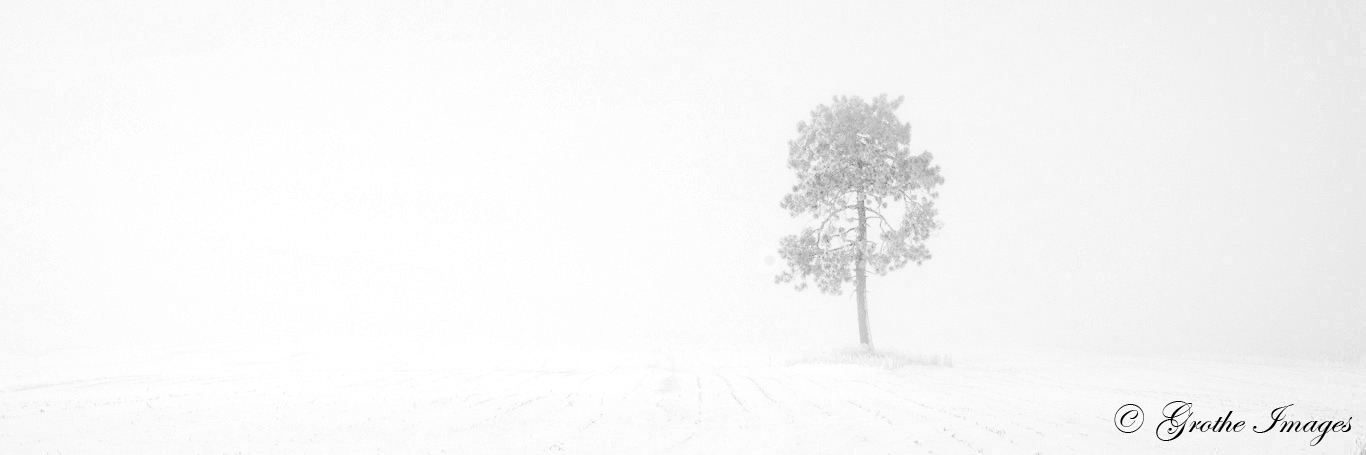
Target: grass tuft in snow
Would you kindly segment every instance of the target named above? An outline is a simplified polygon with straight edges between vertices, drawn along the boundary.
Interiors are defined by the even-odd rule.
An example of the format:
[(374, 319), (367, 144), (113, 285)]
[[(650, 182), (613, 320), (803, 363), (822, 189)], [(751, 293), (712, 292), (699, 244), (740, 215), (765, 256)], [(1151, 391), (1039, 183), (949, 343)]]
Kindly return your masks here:
[(917, 354), (889, 351), (868, 350), (861, 348), (846, 348), (831, 352), (808, 357), (793, 363), (846, 364), (868, 366), (894, 370), (908, 366), (936, 366), (953, 367), (954, 363), (952, 357), (948, 355), (932, 354)]

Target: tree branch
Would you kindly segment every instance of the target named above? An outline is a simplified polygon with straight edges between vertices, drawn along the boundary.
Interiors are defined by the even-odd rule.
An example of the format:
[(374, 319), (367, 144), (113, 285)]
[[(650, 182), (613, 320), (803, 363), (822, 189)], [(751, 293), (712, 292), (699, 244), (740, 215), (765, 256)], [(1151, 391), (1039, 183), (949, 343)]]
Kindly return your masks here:
[(853, 244), (846, 244), (839, 247), (831, 249), (822, 249), (823, 253), (827, 253), (826, 254), (835, 252), (853, 246)]
[(850, 204), (832, 211), (821, 223), (817, 231), (824, 231), (825, 228), (829, 221), (845, 211), (856, 207), (858, 206)]
[(895, 230), (890, 224), (890, 223), (885, 217), (885, 216), (875, 209), (869, 208), (864, 209), (875, 214), (876, 215), (869, 218), (876, 218), (880, 220), (887, 230)]

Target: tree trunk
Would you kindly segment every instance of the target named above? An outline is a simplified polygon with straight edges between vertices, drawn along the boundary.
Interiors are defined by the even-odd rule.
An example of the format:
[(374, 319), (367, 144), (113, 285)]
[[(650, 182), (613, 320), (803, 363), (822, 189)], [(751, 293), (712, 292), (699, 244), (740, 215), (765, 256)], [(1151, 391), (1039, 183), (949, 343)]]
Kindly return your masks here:
[(871, 351), (873, 348), (870, 337), (868, 322), (866, 296), (866, 277), (864, 249), (867, 239), (867, 221), (865, 205), (865, 196), (860, 192), (858, 196), (857, 210), (858, 216), (858, 246), (855, 267), (857, 310), (859, 329), (860, 343), (863, 349)]

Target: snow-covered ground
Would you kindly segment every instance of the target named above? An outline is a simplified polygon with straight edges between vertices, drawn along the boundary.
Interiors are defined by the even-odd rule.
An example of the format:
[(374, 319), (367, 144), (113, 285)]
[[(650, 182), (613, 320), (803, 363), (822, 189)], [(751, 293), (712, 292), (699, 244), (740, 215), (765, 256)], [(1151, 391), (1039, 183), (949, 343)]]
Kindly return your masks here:
[[(613, 351), (391, 358), (382, 351), (356, 357), (303, 353), (270, 356), (239, 352), (191, 351), (155, 356), (10, 356), (0, 372), (0, 454), (87, 454), (514, 453), (828, 453), (1044, 454), (1185, 453), (1212, 454), (1263, 453), (1357, 454), (1366, 434), (1366, 368), (1262, 361), (1191, 360), (1073, 355), (1003, 355), (958, 357), (953, 367), (913, 365), (891, 369), (770, 354), (641, 350)], [(1273, 408), (1293, 403), (1289, 416), (1298, 420), (1354, 418), (1351, 433), (1330, 433), (1315, 447), (1310, 433), (1194, 433), (1163, 443), (1154, 434), (1161, 406), (1173, 400), (1194, 402), (1195, 419), (1212, 419), (1232, 410), (1234, 419), (1263, 426)], [(1131, 402), (1148, 412), (1142, 429), (1129, 435), (1116, 430), (1113, 420), (1116, 409)]]

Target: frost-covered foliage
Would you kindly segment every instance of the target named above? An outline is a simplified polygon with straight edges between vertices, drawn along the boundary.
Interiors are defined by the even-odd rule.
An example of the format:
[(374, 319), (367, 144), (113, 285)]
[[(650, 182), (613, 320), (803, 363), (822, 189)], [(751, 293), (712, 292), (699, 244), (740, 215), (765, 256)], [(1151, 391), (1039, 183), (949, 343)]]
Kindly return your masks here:
[(794, 216), (811, 215), (814, 224), (781, 240), (780, 253), (790, 268), (775, 278), (778, 283), (794, 282), (799, 291), (814, 281), (822, 292), (840, 295), (842, 284), (854, 280), (856, 268), (863, 264), (881, 276), (914, 261), (917, 265), (932, 257), (924, 242), (940, 227), (934, 205), (937, 187), (944, 181), (929, 152), (912, 155), (909, 148), (910, 124), (900, 122), (894, 112), (904, 99), (888, 100), (884, 94), (868, 103), (857, 97), (835, 97), (831, 106), (817, 106), (810, 121), (798, 123), (798, 138), (790, 142), (789, 167), (795, 171), (799, 181), (780, 204)]

